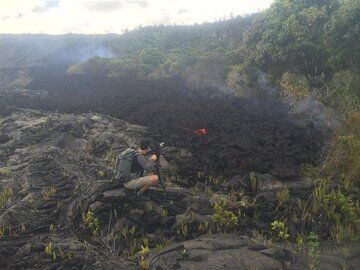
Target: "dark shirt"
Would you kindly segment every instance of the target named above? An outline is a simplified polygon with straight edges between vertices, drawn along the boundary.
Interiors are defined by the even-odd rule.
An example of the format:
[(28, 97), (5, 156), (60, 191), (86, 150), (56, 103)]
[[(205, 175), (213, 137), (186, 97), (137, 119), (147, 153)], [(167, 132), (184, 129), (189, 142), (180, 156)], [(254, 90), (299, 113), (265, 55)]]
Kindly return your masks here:
[(134, 159), (131, 170), (131, 173), (141, 176), (144, 174), (144, 171), (149, 172), (154, 170), (155, 168), (155, 162), (151, 158), (147, 158), (143, 153), (139, 152), (140, 153), (137, 153)]
[(155, 161), (150, 158), (146, 158), (144, 155), (140, 154), (138, 155), (137, 156), (137, 161), (139, 165), (140, 165), (143, 170), (147, 171), (151, 171), (155, 169)]

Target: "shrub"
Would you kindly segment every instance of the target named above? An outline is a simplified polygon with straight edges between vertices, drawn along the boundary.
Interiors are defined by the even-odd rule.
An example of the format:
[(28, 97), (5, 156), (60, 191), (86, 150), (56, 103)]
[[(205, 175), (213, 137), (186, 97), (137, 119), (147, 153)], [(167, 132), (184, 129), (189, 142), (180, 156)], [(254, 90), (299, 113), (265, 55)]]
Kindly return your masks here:
[[(312, 178), (331, 178), (333, 183), (334, 181), (341, 186), (357, 183), (360, 178), (360, 113), (355, 113), (345, 118), (342, 124), (335, 133), (326, 157), (321, 167), (311, 169), (309, 172)], [(345, 183), (345, 181), (350, 181), (350, 183)]]
[(273, 231), (274, 235), (277, 240), (283, 240), (287, 241), (289, 238), (288, 230), (284, 223), (280, 221), (276, 220), (271, 223), (271, 230)]
[(329, 84), (324, 86), (318, 93), (318, 97), (323, 103), (339, 112), (344, 113), (346, 116), (354, 112), (359, 111), (360, 105), (360, 94), (358, 90), (360, 83), (360, 77), (356, 71), (344, 70), (339, 72), (335, 73), (332, 79)]
[(230, 211), (226, 210), (225, 209), (225, 204), (226, 204), (224, 200), (223, 200), (216, 204), (215, 204), (213, 208), (215, 212), (214, 213), (211, 218), (211, 222), (215, 225), (217, 233), (223, 232), (227, 232), (231, 230), (232, 230), (238, 226), (238, 217)]
[(285, 72), (282, 76), (280, 80), (280, 90), (281, 90), (280, 94), (285, 98), (291, 99), (292, 100), (296, 102), (299, 102), (303, 100), (307, 97), (308, 97), (310, 93), (310, 89), (309, 84), (307, 79), (304, 75), (300, 74)]

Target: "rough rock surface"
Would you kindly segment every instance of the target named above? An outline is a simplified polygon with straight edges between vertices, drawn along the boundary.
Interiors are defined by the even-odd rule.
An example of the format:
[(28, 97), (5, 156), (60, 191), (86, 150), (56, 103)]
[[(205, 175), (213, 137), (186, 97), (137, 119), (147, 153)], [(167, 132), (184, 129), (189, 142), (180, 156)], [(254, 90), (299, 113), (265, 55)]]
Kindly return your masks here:
[(339, 252), (340, 248), (329, 250), (319, 255), (318, 262), (315, 266), (309, 260), (303, 256), (290, 251), (284, 247), (272, 245), (270, 246), (261, 240), (232, 234), (221, 234), (223, 235), (202, 236), (196, 239), (170, 245), (160, 251), (152, 252), (148, 255), (147, 260), (150, 269), (158, 270), (173, 269), (184, 269), (188, 270), (197, 269), (209, 269), (213, 270), (228, 269), (240, 270), (257, 269), (265, 270), (288, 269), (298, 270), (303, 269), (321, 269), (325, 270), (330, 269), (357, 269), (359, 261), (359, 248), (353, 248), (351, 254), (346, 254)]
[[(139, 269), (139, 260), (149, 264), (150, 269), (193, 269), (201, 267), (207, 269), (281, 269), (301, 267), (307, 264), (306, 259), (288, 250), (234, 234), (206, 235), (217, 232), (210, 222), (214, 211), (213, 206), (226, 199), (231, 211), (248, 213), (247, 217), (239, 220), (237, 231), (248, 235), (252, 230), (269, 228), (276, 202), (275, 192), (285, 185), (270, 175), (256, 174), (256, 191), (247, 176), (234, 178), (226, 183), (216, 183), (214, 179), (208, 185), (212, 191), (201, 185), (189, 189), (187, 182), (171, 170), (174, 166), (191, 158), (191, 153), (185, 149), (169, 147), (163, 151), (170, 164), (166, 189), (153, 188), (140, 197), (123, 188), (121, 183), (113, 182), (112, 169), (115, 156), (129, 146), (134, 147), (141, 136), (148, 132), (146, 127), (134, 125), (104, 115), (89, 113), (80, 115), (49, 113), (30, 110), (18, 110), (0, 121), (0, 192), (9, 191), (0, 199), (0, 269)], [(356, 247), (348, 252), (347, 267), (351, 267), (359, 258)], [(239, 197), (226, 195), (225, 191), (233, 190), (244, 193)], [(341, 270), (343, 257), (338, 256), (338, 260), (331, 265)], [(300, 188), (306, 191), (306, 185), (289, 187), (294, 194)], [(152, 249), (147, 255), (140, 252), (146, 244)]]

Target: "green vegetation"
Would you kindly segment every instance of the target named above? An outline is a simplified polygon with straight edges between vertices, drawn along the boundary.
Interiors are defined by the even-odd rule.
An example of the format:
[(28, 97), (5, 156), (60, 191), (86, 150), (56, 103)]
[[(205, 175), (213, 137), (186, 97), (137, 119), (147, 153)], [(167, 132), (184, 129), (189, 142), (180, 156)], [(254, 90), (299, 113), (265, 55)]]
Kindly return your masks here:
[(251, 187), (253, 192), (256, 192), (257, 190), (257, 180), (256, 176), (254, 172), (252, 172), (248, 175), (250, 176), (250, 181)]
[(99, 233), (99, 222), (97, 218), (95, 218), (93, 213), (90, 210), (85, 213), (82, 214), (82, 219), (84, 224), (91, 232), (92, 236), (97, 237)]
[(44, 200), (49, 200), (54, 194), (55, 196), (56, 190), (56, 188), (52, 186), (52, 187), (49, 188), (51, 189), (45, 188), (43, 189), (42, 192)]
[(11, 197), (13, 193), (13, 192), (11, 188), (6, 188), (0, 192), (0, 209), (3, 208)]
[(10, 174), (10, 170), (8, 168), (4, 167), (5, 168), (0, 168), (0, 176), (9, 176)]
[(180, 237), (181, 238), (184, 240), (186, 240), (188, 236), (189, 230), (187, 224), (183, 221), (181, 220), (180, 224), (180, 228), (178, 229), (177, 233)]
[(288, 241), (289, 237), (288, 230), (284, 223), (280, 221), (276, 220), (275, 221), (271, 223), (271, 229), (273, 233), (276, 240), (283, 240)]
[(317, 263), (318, 265), (320, 251), (320, 247), (319, 238), (317, 234), (311, 231), (307, 238), (307, 255), (310, 261), (310, 269), (316, 269)]
[(288, 188), (284, 188), (276, 192), (277, 202), (278, 202), (277, 207), (280, 207), (284, 205), (289, 201), (290, 197), (289, 189)]
[(215, 211), (211, 218), (211, 222), (215, 225), (215, 229), (217, 233), (225, 232), (225, 233), (235, 229), (238, 225), (238, 217), (230, 211), (225, 209), (226, 207), (226, 202), (223, 200), (213, 206), (214, 210)]
[(313, 192), (303, 218), (307, 224), (309, 230), (315, 230), (318, 232), (329, 232), (328, 236), (339, 240), (345, 238), (355, 238), (359, 235), (360, 221), (359, 201), (358, 198), (359, 191), (360, 161), (360, 131), (359, 127), (360, 123), (360, 117), (359, 113), (353, 113), (344, 120), (342, 125), (334, 137), (332, 145), (325, 160), (322, 167), (311, 170), (313, 178), (317, 179), (315, 183), (315, 188)]
[(57, 257), (56, 254), (56, 253), (57, 252), (53, 251), (52, 247), (52, 243), (50, 240), (49, 244), (46, 245), (45, 248), (44, 252), (51, 257), (52, 261), (55, 261)]
[(98, 177), (103, 178), (105, 176), (105, 172), (103, 170), (99, 170), (101, 171), (98, 171)]

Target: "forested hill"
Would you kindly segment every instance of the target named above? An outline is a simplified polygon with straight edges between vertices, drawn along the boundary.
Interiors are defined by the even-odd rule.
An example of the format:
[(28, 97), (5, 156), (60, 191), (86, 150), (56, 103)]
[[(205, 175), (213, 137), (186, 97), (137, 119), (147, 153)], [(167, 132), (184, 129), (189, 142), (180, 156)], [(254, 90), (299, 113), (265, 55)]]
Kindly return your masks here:
[[(333, 0), (329, 1), (315, 0), (300, 1), (276, 0), (269, 9), (261, 13), (218, 22), (189, 26), (168, 26), (144, 27), (119, 35), (71, 35), (57, 36), (35, 35), (0, 35), (0, 45), (2, 52), (0, 59), (0, 67), (22, 69), (42, 66), (49, 70), (49, 66), (61, 63), (67, 67), (73, 65), (68, 71), (71, 75), (81, 73), (140, 79), (159, 80), (177, 77), (184, 79), (191, 88), (215, 87), (247, 97), (263, 97), (278, 95), (298, 101), (312, 95), (322, 102), (343, 112), (354, 109), (359, 96), (359, 80), (358, 76), (360, 53), (358, 38), (359, 34), (360, 8), (359, 1), (347, 0)], [(26, 79), (24, 84), (24, 71), (16, 74), (22, 86), (33, 80), (37, 73), (26, 72)], [(343, 104), (334, 100), (345, 99), (349, 101)], [(17, 79), (12, 71), (12, 79)], [(343, 98), (335, 97), (341, 94)]]
[(353, 110), (358, 106), (359, 90), (359, 67), (360, 51), (358, 39), (359, 35), (360, 7), (359, 1), (347, 0), (340, 0), (323, 1), (319, 0), (299, 1), (278, 0), (265, 12), (244, 17), (237, 17), (229, 20), (192, 26), (167, 26), (145, 27), (113, 37), (104, 44), (110, 50), (114, 57), (110, 58), (95, 57), (73, 66), (68, 70), (69, 74), (92, 74), (146, 80), (160, 80), (176, 77), (184, 79), (190, 88), (198, 89), (212, 87), (242, 96), (259, 98), (278, 97), (296, 102), (303, 101), (310, 97), (336, 110), (346, 113)]

